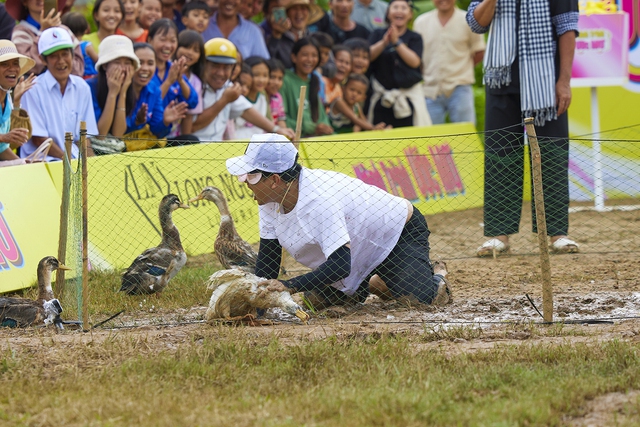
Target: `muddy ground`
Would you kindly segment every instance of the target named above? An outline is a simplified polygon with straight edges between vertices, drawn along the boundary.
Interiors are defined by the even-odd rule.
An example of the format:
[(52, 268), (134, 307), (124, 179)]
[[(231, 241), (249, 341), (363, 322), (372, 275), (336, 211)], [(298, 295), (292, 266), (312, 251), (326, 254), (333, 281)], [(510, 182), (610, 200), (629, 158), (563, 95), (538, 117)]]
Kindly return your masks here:
[[(526, 207), (521, 234), (513, 237), (511, 254), (481, 260), (474, 256), (475, 249), (483, 242), (481, 209), (427, 217), (431, 232), (432, 258), (447, 261), (454, 302), (444, 307), (434, 308), (381, 301), (372, 295), (362, 307), (331, 309), (315, 314), (306, 326), (282, 312), (269, 312), (270, 324), (252, 328), (251, 334), (275, 334), (286, 343), (335, 335), (364, 335), (382, 333), (430, 333), (432, 338), (423, 344), (425, 348), (440, 348), (452, 353), (480, 351), (499, 345), (544, 344), (575, 342), (596, 342), (616, 339), (640, 341), (640, 261), (640, 210), (634, 208), (638, 201), (622, 201), (623, 209), (606, 212), (581, 211), (572, 213), (570, 236), (580, 243), (581, 254), (550, 255), (551, 275), (553, 289), (554, 321), (564, 323), (550, 326), (532, 325), (543, 321), (534, 306), (543, 311), (540, 262), (537, 237), (530, 232), (529, 211)], [(160, 337), (164, 339), (148, 341), (170, 350), (208, 325), (202, 321), (206, 307), (201, 306), (169, 312), (159, 309), (145, 316), (124, 314), (89, 333), (68, 330), (62, 333), (36, 331), (4, 330), (0, 342), (0, 351), (17, 346), (36, 347), (42, 344), (42, 334), (54, 336), (57, 342), (99, 341), (115, 335)], [(566, 421), (572, 425), (610, 425), (611, 420), (620, 420), (622, 408), (639, 401), (639, 391), (626, 394), (616, 393), (599, 397), (592, 402), (584, 418)], [(303, 270), (289, 260), (286, 266), (289, 273), (295, 276)], [(563, 327), (565, 332), (557, 334), (540, 333), (541, 328)]]

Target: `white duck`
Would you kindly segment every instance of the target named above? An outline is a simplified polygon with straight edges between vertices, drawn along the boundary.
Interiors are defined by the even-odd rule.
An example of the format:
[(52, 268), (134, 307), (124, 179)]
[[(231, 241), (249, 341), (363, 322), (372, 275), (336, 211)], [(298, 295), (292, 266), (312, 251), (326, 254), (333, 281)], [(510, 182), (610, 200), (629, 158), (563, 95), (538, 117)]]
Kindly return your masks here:
[(266, 280), (253, 274), (237, 269), (219, 270), (211, 275), (207, 284), (207, 289), (213, 291), (205, 317), (208, 322), (218, 319), (239, 320), (249, 316), (256, 317), (256, 309), (280, 308), (284, 311), (297, 317), (305, 323), (310, 316), (294, 301), (289, 293), (284, 291), (280, 292), (268, 290), (267, 285), (257, 285)]

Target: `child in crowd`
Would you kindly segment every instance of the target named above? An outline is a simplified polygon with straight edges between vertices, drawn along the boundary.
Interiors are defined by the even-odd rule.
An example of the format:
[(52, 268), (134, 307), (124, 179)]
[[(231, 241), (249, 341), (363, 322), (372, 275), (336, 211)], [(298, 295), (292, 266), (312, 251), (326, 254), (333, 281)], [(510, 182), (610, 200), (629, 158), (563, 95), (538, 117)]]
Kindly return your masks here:
[[(252, 78), (250, 88), (245, 96), (253, 105), (251, 106), (270, 121), (272, 117), (270, 109), (270, 103), (265, 91), (269, 83), (270, 75), (270, 70), (268, 62), (263, 57), (253, 56), (246, 59), (244, 63), (250, 70)], [(236, 119), (236, 139), (251, 139), (252, 135), (266, 133), (262, 129), (257, 127), (243, 119), (241, 116)]]
[(103, 39), (110, 35), (114, 35), (124, 16), (124, 4), (119, 0), (96, 0), (92, 14), (95, 23), (98, 29), (96, 32), (89, 34), (83, 36), (83, 40), (89, 41), (92, 45), (95, 51), (99, 56), (99, 46)]
[(352, 57), (352, 73), (366, 75), (370, 64), (370, 49), (369, 51), (370, 44), (366, 39), (360, 38), (353, 38), (345, 41), (343, 45), (351, 49)]
[(62, 24), (67, 26), (78, 40), (81, 40), (79, 45), (83, 56), (85, 65), (83, 78), (86, 80), (92, 78), (98, 74), (95, 68), (95, 63), (98, 59), (98, 55), (90, 42), (82, 39), (84, 35), (89, 34), (89, 24), (85, 17), (81, 13), (75, 12), (69, 12), (62, 16)]
[(182, 18), (181, 14), (179, 10), (182, 6), (178, 4), (178, 0), (160, 0), (162, 4), (162, 17), (172, 20), (177, 27), (179, 32), (187, 28), (182, 22)]
[(160, 0), (140, 0), (140, 9), (138, 22), (143, 29), (148, 30), (153, 23), (162, 17), (162, 5)]
[(336, 133), (343, 133), (358, 132), (362, 130), (374, 130), (389, 128), (384, 123), (379, 123), (375, 126), (367, 121), (360, 104), (364, 102), (369, 84), (369, 80), (365, 75), (353, 73), (349, 75), (343, 88), (344, 96), (333, 101), (329, 108), (328, 115), (331, 121), (331, 124)]
[(182, 134), (190, 134), (192, 129), (193, 117), (201, 114), (203, 110), (202, 95), (202, 83), (201, 78), (204, 65), (204, 42), (200, 33), (189, 29), (181, 31), (178, 37), (178, 47), (176, 53), (176, 59), (185, 58), (187, 67), (185, 75), (193, 88), (198, 98), (196, 107), (188, 110), (186, 115), (179, 126), (176, 126), (169, 136), (173, 137)]
[(294, 71), (286, 70), (284, 77), (281, 92), (287, 117), (286, 122), (288, 127), (295, 130), (296, 126), (300, 89), (303, 85), (307, 87), (307, 102), (303, 106), (303, 115), (301, 127), (301, 136), (305, 137), (317, 135), (327, 135), (333, 133), (333, 129), (329, 123), (320, 94), (320, 84), (321, 78), (314, 72), (318, 66), (320, 59), (320, 48), (309, 38), (303, 37), (293, 45), (291, 59), (294, 65)]
[(314, 72), (316, 73), (320, 80), (320, 96), (323, 104), (328, 105), (325, 95), (326, 92), (325, 83), (323, 76), (327, 76), (331, 77), (335, 72), (335, 65), (331, 51), (334, 45), (333, 37), (323, 32), (317, 31), (308, 36), (320, 49), (320, 61), (318, 66)]
[(243, 66), (243, 58), (239, 50), (236, 53), (237, 56), (236, 61), (237, 61), (231, 73), (230, 80), (232, 82), (237, 82)]
[(166, 18), (161, 18), (152, 24), (149, 30), (148, 42), (154, 49), (156, 57), (156, 72), (153, 78), (155, 82), (159, 84), (165, 107), (173, 100), (180, 102), (185, 101), (190, 109), (196, 108), (198, 101), (198, 96), (196, 92), (184, 75), (188, 68), (186, 57), (177, 58), (173, 63), (171, 61), (178, 47), (178, 30), (175, 24), (170, 20)]
[(309, 35), (310, 38), (319, 46), (320, 50), (320, 60), (318, 69), (319, 68), (321, 72), (323, 67), (332, 60), (331, 55), (332, 49), (334, 45), (333, 39), (330, 35), (323, 32), (316, 32)]
[(329, 105), (335, 100), (342, 97), (343, 93), (341, 83), (348, 77), (351, 72), (352, 64), (352, 59), (351, 50), (347, 47), (343, 45), (335, 45), (332, 51), (335, 61), (335, 72), (332, 77), (322, 76), (325, 84), (325, 101), (328, 109)]
[(285, 69), (284, 64), (280, 61), (276, 59), (270, 59), (268, 63), (270, 70), (269, 83), (265, 90), (270, 100), (270, 108), (274, 123), (281, 127), (286, 127), (286, 114), (284, 108), (282, 96), (279, 92), (282, 86)]
[(209, 23), (209, 19), (212, 13), (210, 7), (205, 3), (199, 0), (195, 0), (185, 4), (185, 5), (182, 9), (182, 22), (187, 29), (195, 31), (202, 35)]
[[(239, 84), (241, 96), (245, 97), (248, 95), (253, 82), (253, 78), (250, 66), (244, 63), (240, 60), (239, 64), (236, 64), (232, 73), (231, 82)], [(238, 139), (236, 129), (237, 127), (236, 120), (241, 118), (227, 121), (226, 129), (223, 135), (223, 140), (233, 140)], [(240, 56), (239, 51), (237, 56)]]
[(148, 34), (148, 30), (144, 29), (138, 22), (142, 3), (141, 0), (123, 0), (124, 10), (124, 19), (116, 31), (116, 34), (126, 36), (135, 43), (138, 42), (146, 42)]
[[(352, 53), (352, 73), (357, 74), (361, 74), (366, 76), (370, 65), (370, 44), (367, 39), (359, 38), (353, 38), (345, 41), (344, 45), (350, 48)], [(365, 100), (359, 103), (363, 111), (368, 111), (369, 105), (369, 100), (372, 94), (372, 89), (369, 83)]]
[(240, 84), (241, 88), (241, 95), (247, 97), (251, 89), (253, 82), (253, 76), (251, 68), (247, 63), (243, 63), (240, 68), (240, 72), (234, 81)]
[[(241, 87), (241, 96), (248, 92), (248, 88), (247, 84), (243, 85), (241, 84), (240, 76), (243, 70), (243, 59), (241, 54), (239, 50), (236, 50), (236, 63), (233, 68), (229, 78), (230, 82), (234, 83), (238, 83)], [(223, 140), (235, 140), (235, 120), (228, 120), (226, 123), (225, 130), (222, 137)], [(245, 72), (244, 80), (246, 84), (247, 82), (247, 72)], [(250, 76), (250, 71), (248, 73)]]

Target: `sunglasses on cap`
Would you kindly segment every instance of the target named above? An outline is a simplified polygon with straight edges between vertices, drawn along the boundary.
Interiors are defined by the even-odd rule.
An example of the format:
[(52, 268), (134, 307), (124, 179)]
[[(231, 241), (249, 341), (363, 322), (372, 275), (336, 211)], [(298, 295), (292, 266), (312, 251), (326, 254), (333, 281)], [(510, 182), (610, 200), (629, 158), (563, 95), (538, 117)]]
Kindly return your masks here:
[(237, 176), (238, 179), (240, 183), (246, 182), (253, 185), (257, 184), (260, 181), (262, 177), (262, 173), (261, 172), (257, 172), (255, 173), (250, 173), (244, 174)]

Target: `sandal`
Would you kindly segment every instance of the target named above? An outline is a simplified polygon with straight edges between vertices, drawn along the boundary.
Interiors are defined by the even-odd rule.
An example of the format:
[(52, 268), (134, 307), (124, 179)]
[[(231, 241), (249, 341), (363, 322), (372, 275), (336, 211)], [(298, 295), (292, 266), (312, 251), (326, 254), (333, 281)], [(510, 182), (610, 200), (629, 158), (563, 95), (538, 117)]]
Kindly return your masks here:
[(491, 238), (485, 242), (478, 248), (476, 253), (478, 257), (486, 257), (493, 256), (495, 251), (496, 255), (500, 254), (509, 253), (509, 246), (502, 241), (496, 238)]
[(555, 241), (549, 246), (552, 252), (560, 254), (573, 253), (579, 253), (579, 246), (576, 242), (572, 240), (567, 237), (561, 237)]

